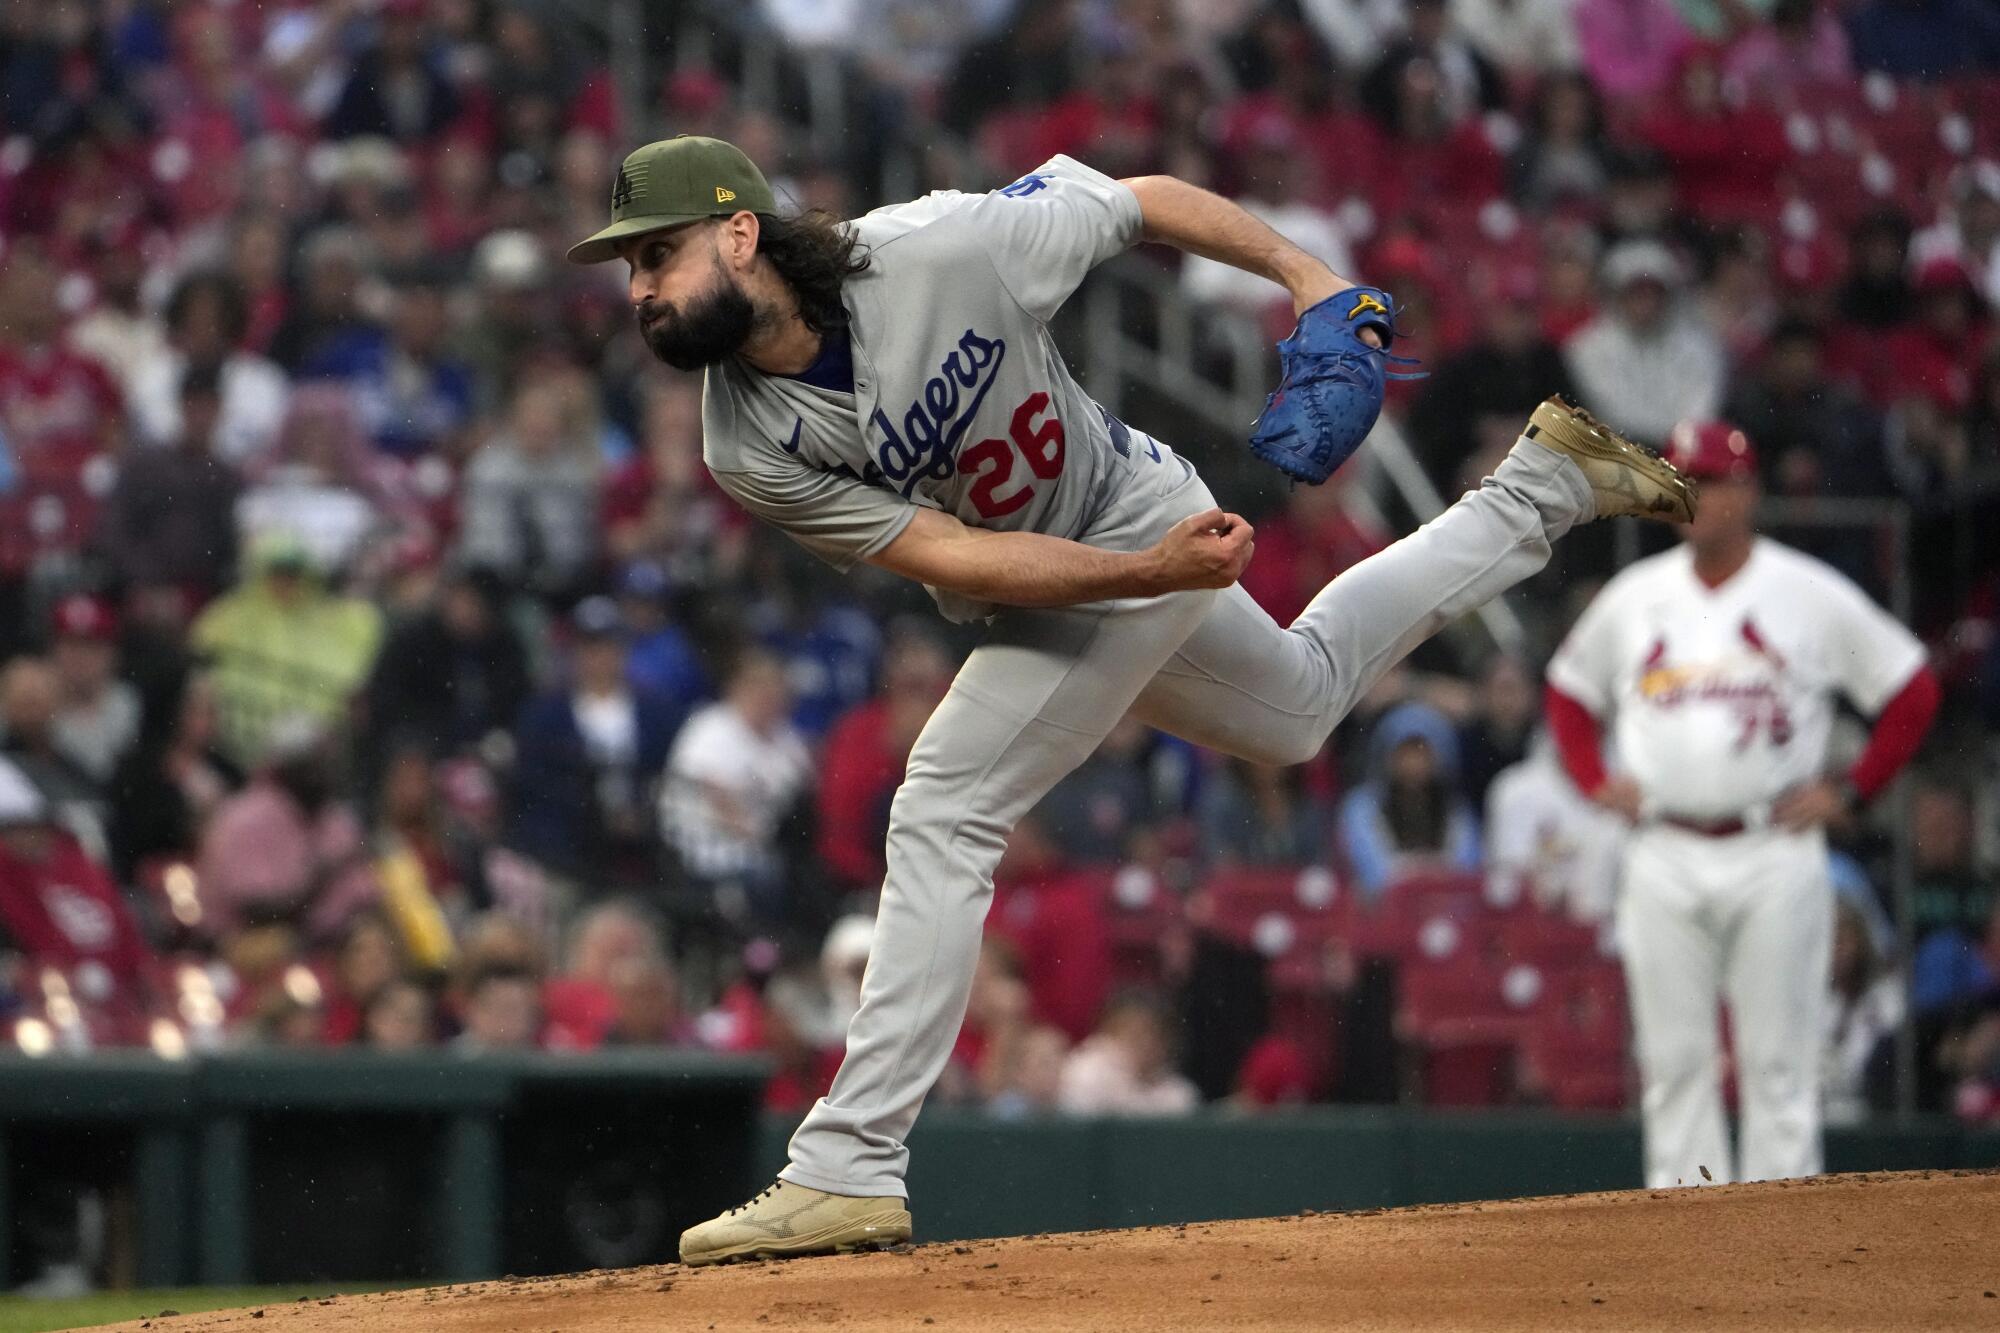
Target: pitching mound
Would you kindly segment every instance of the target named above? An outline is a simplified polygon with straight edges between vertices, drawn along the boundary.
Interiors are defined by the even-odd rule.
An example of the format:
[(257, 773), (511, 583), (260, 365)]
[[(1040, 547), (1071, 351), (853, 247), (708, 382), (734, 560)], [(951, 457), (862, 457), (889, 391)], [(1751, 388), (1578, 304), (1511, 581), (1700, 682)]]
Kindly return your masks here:
[(1630, 1192), (907, 1247), (895, 1252), (692, 1270), (673, 1266), (545, 1279), (523, 1279), (120, 1324), (118, 1330), (284, 1333), (538, 1333), (710, 1328), (771, 1333), (838, 1325), (861, 1330), (1159, 1330), (1189, 1328), (1337, 1329), (1546, 1328), (1910, 1329), (2000, 1327), (2000, 1173), (1922, 1172), (1665, 1192)]

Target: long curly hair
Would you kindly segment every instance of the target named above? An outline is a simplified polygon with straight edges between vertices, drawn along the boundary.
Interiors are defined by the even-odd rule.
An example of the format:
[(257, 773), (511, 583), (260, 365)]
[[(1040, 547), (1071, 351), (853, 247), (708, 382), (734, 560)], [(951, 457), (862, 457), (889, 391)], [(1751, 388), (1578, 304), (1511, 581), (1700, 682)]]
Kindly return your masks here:
[(797, 297), (802, 319), (814, 332), (822, 335), (846, 329), (849, 317), (841, 301), (841, 288), (846, 279), (865, 270), (870, 262), (856, 232), (830, 211), (816, 208), (788, 216), (759, 214), (758, 253), (766, 256)]

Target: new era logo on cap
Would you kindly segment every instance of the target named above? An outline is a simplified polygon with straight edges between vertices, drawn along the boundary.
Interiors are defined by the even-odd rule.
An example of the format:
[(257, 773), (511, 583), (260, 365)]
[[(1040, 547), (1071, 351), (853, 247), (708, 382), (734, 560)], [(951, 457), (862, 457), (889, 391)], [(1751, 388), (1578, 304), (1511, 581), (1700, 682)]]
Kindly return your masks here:
[(757, 167), (738, 149), (723, 141), (693, 135), (650, 143), (629, 154), (621, 164), (611, 192), (612, 223), (570, 249), (569, 256), (576, 262), (593, 263), (616, 258), (619, 241), (654, 230), (744, 210), (760, 214), (774, 213), (777, 207), (769, 185)]

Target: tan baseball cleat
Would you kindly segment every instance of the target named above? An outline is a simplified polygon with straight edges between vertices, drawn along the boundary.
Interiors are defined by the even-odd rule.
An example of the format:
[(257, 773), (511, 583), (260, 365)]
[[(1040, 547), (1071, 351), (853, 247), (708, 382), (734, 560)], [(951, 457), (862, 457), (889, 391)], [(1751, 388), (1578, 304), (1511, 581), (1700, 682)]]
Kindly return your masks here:
[(882, 1247), (908, 1241), (912, 1231), (911, 1217), (901, 1198), (844, 1196), (780, 1180), (747, 1203), (684, 1232), (680, 1241), (680, 1262), (693, 1266), (757, 1257), (783, 1258)]
[(1632, 516), (1670, 523), (1692, 522), (1697, 502), (1697, 487), (1666, 460), (1616, 433), (1579, 407), (1556, 394), (1535, 409), (1523, 434), (1529, 439), (1571, 459), (1580, 468), (1595, 494), (1597, 518)]

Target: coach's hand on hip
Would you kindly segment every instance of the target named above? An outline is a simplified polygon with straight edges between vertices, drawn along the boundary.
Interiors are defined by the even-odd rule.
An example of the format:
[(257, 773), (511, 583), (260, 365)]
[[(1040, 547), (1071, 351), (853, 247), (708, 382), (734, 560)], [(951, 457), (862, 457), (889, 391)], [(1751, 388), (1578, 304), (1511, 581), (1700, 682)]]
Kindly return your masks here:
[(1254, 550), (1254, 528), (1240, 516), (1215, 508), (1182, 519), (1146, 554), (1153, 567), (1156, 586), (1162, 591), (1227, 588), (1236, 582), (1249, 563)]
[(1803, 831), (1817, 826), (1843, 823), (1853, 811), (1847, 791), (1840, 785), (1823, 779), (1792, 788), (1781, 796), (1772, 807), (1772, 820), (1780, 827), (1796, 831)]

